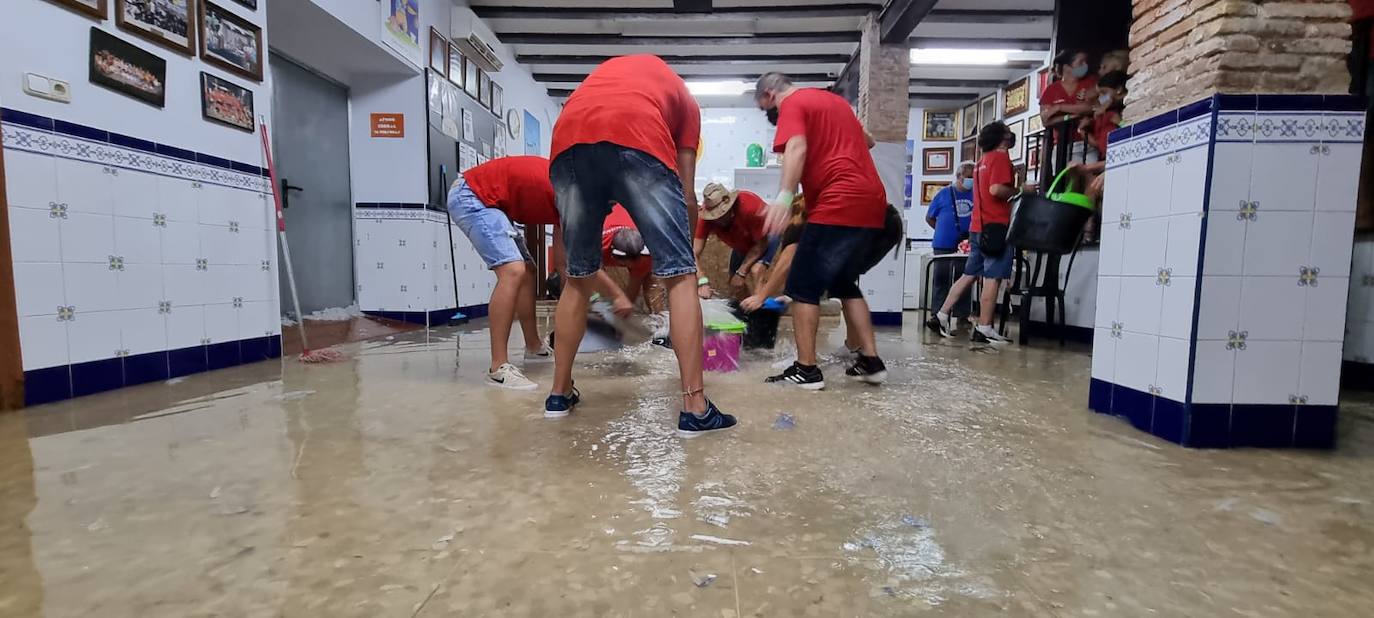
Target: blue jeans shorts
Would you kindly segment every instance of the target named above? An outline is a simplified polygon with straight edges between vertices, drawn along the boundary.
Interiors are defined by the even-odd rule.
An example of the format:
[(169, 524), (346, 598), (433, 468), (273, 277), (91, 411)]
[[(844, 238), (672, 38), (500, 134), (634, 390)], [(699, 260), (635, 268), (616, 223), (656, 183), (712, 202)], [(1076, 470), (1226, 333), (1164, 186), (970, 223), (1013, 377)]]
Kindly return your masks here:
[[(771, 265), (779, 249), (780, 241), (780, 236), (775, 236), (770, 238), (768, 245), (764, 252), (757, 262), (767, 267)], [(746, 254), (732, 249), (729, 262), (729, 266), (730, 274), (737, 272), (743, 264), (744, 259)]]
[(964, 269), (964, 275), (995, 279), (1009, 279), (1012, 275), (1013, 258), (1016, 252), (1014, 248), (1008, 245), (1001, 256), (993, 257), (984, 255), (980, 247), (980, 233), (974, 231), (970, 236), (970, 253)]
[(859, 279), (873, 264), (869, 252), (882, 235), (883, 229), (864, 228), (807, 223), (803, 228), (786, 284), (786, 293), (795, 301), (807, 304), (818, 304), (823, 296), (844, 300), (862, 298), (863, 294), (858, 284)]
[(524, 243), (523, 229), (513, 224), (503, 211), (489, 207), (480, 200), (465, 182), (460, 182), (448, 194), (448, 210), (451, 218), (469, 240), (489, 270), (508, 263), (523, 261), (534, 262)]
[(601, 267), (603, 225), (614, 201), (625, 208), (641, 234), (652, 257), (654, 276), (665, 278), (694, 273), (696, 269), (687, 209), (682, 186), (677, 174), (655, 158), (640, 151), (607, 142), (574, 145), (552, 161), (550, 174), (559, 213), (567, 256), (569, 278), (593, 277)]

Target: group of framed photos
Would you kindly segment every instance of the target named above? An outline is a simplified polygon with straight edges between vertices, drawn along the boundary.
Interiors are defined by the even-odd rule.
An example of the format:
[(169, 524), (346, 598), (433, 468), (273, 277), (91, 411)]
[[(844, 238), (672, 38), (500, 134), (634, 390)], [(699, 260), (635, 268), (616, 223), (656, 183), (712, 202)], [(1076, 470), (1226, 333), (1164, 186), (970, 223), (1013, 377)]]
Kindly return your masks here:
[[(109, 8), (113, 4), (115, 22), (119, 29), (183, 55), (200, 57), (206, 63), (257, 82), (263, 81), (264, 48), (261, 28), (223, 7), (206, 0), (49, 0), (102, 21), (109, 18)], [(161, 108), (166, 106), (166, 60), (94, 25), (90, 37), (89, 81)], [(205, 119), (249, 132), (255, 131), (253, 92), (226, 79), (202, 71), (200, 82), (202, 113)], [(231, 0), (247, 9), (257, 11), (259, 0)]]
[(431, 28), (429, 64), (431, 68), (440, 74), (446, 76), (448, 80), (493, 112), (498, 118), (502, 118), (504, 111), (503, 88), (491, 80), (488, 73), (480, 68), (476, 63), (464, 55), (459, 47), (441, 34), (437, 29)]

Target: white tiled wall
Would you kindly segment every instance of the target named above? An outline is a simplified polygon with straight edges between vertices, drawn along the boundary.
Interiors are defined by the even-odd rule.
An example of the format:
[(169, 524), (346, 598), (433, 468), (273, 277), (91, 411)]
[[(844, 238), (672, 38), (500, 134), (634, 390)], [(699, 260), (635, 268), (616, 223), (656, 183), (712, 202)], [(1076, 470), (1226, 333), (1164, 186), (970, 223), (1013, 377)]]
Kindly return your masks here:
[[(1350, 270), (1359, 146), (1282, 127), (1302, 127), (1349, 115), (1332, 113), (1221, 112), (1218, 136), (1208, 218), (1194, 377), (1196, 403), (1280, 404), (1299, 399), (1311, 404), (1335, 405), (1348, 296), (1353, 287)], [(1249, 131), (1232, 130), (1248, 125)]]
[[(25, 371), (158, 351), (280, 334), (276, 297), (275, 247), (269, 225), (271, 208), (261, 178), (242, 175), (242, 186), (227, 186), (192, 178), (233, 175), (224, 169), (209, 173), (192, 162), (169, 162), (146, 152), (121, 152), (118, 147), (6, 124), (5, 135), (6, 182)], [(101, 162), (100, 158), (138, 162), (150, 172)]]
[(355, 208), (357, 236), (356, 255), (359, 305), (363, 311), (426, 312), (487, 303), (495, 283), (495, 276), (484, 264), (467, 238), (456, 226), (452, 227), (453, 250), (452, 257), (457, 260), (458, 299), (454, 302), (454, 280), (449, 248), (449, 220), (446, 213), (415, 209), (391, 209)]
[(1204, 116), (1114, 145), (1112, 150), (1129, 149), (1132, 159), (1115, 158), (1108, 168), (1107, 183), (1125, 190), (1108, 192), (1103, 208), (1103, 230), (1098, 266), (1092, 377), (1182, 402), (1187, 398), (1187, 376), (1206, 177), (1210, 119)]

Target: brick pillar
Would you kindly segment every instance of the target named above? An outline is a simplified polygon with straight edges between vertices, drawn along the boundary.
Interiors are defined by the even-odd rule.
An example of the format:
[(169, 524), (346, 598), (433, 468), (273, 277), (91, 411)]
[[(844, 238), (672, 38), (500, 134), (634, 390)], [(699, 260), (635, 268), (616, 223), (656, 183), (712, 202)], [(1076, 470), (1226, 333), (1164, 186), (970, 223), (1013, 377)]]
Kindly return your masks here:
[(858, 116), (868, 131), (880, 142), (905, 143), (908, 122), (910, 65), (910, 49), (908, 44), (881, 44), (877, 14), (873, 13), (864, 19), (861, 25), (862, 35), (859, 51), (859, 83)]
[(1134, 21), (1130, 31), (1130, 61), (1133, 71), (1125, 113), (1128, 124), (1220, 92), (1231, 94), (1271, 93), (1346, 94), (1350, 80), (1345, 61), (1351, 49), (1348, 0), (1133, 0)]

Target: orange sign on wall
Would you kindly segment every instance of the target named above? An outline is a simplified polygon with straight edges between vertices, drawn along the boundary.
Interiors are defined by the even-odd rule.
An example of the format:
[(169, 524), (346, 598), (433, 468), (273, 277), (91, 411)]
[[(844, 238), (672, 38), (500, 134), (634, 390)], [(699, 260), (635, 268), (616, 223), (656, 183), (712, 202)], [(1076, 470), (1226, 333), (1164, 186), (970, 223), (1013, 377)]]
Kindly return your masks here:
[(405, 129), (404, 114), (398, 113), (373, 113), (370, 115), (371, 123), (371, 136), (374, 138), (404, 138), (405, 134)]

